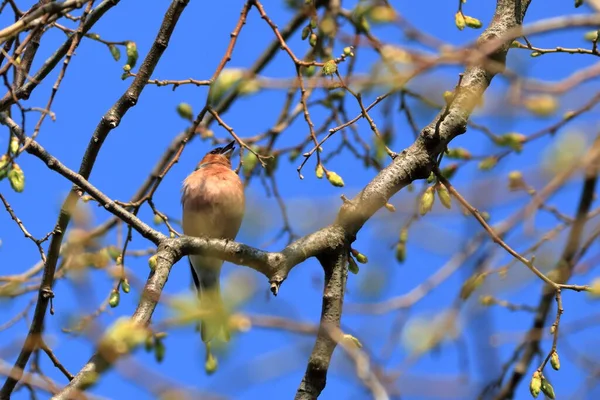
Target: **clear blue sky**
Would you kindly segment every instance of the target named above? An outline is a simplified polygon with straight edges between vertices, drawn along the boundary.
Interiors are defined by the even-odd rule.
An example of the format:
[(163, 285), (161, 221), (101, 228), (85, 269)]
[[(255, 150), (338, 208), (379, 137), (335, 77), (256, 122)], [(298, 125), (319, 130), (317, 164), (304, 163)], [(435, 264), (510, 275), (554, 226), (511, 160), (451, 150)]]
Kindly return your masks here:
[[(142, 351), (135, 354), (135, 362), (174, 381), (180, 386), (240, 399), (291, 398), (300, 382), (314, 338), (257, 328), (235, 337), (216, 374), (209, 377), (204, 374), (204, 351), (197, 333), (188, 327), (168, 332), (166, 357), (161, 365)], [(360, 232), (355, 246), (370, 257), (358, 276), (350, 275), (345, 304), (371, 302), (405, 294), (437, 270), (481, 228), (470, 219), (462, 216), (455, 205), (450, 213), (439, 206), (411, 228), (406, 264), (396, 263), (392, 246), (416, 194), (404, 191), (391, 200), (400, 211), (393, 215), (383, 209)], [(462, 311), (460, 321), (465, 333), (461, 342), (444, 342), (438, 351), (420, 358), (397, 382), (406, 399), (447, 398), (473, 398), (483, 382), (496, 375), (531, 322), (531, 315), (493, 307), (485, 316), (477, 316), (478, 306), (475, 301)], [(174, 111), (179, 102), (189, 102), (197, 112), (204, 104), (207, 87), (182, 86), (175, 91), (165, 87), (147, 86), (138, 103), (108, 137), (89, 180), (111, 198), (128, 201), (174, 137), (188, 126)], [(93, 131), (101, 117), (131, 83), (120, 79), (124, 62), (115, 62), (104, 45), (88, 40), (78, 49), (53, 105), (58, 120), (45, 122), (38, 141), (67, 166), (76, 170)], [(223, 54), (243, 2), (189, 2), (153, 77), (161, 79), (209, 79)], [(290, 208), (294, 227), (300, 235), (331, 223), (340, 204), (339, 195), (354, 196), (375, 174), (345, 152), (326, 166), (343, 176), (346, 186), (337, 189), (313, 176), (314, 160), (308, 162), (304, 180), (299, 180), (295, 171), (298, 164), (282, 160), (277, 175), (280, 191)], [(501, 220), (526, 203), (524, 195), (507, 194), (505, 177), (509, 170), (522, 169), (540, 188), (549, 177), (539, 174), (536, 165), (544, 158), (552, 138), (543, 138), (528, 145), (523, 153), (506, 158), (491, 172), (480, 172), (472, 162), (452, 180), (476, 206), (491, 213), (493, 223)], [(242, 267), (226, 266), (225, 275), (251, 278), (255, 293), (241, 311), (282, 316), (315, 323), (320, 315), (322, 273), (316, 260), (310, 260), (294, 269), (276, 298), (269, 296), (267, 279)], [(27, 176), (24, 194), (13, 193), (6, 180), (0, 183), (0, 190), (33, 235), (42, 236), (54, 227), (59, 207), (71, 184), (26, 153), (17, 160)], [(47, 340), (65, 366), (74, 374), (91, 355), (90, 341), (61, 334), (60, 330), (77, 311), (94, 310), (107, 295), (112, 281), (103, 272), (96, 272), (84, 293), (74, 291), (71, 283), (61, 279), (55, 288), (55, 315), (47, 317)], [(506, 104), (506, 79), (497, 78), (486, 96), (486, 105), (475, 118), (498, 134), (514, 131), (529, 134), (555, 121), (562, 113), (586, 102), (599, 87), (593, 82), (562, 97), (558, 117), (547, 119), (535, 118)], [(92, 30), (107, 40), (135, 40), (141, 59), (148, 53), (169, 1), (138, 2), (123, 0)], [(400, 339), (395, 340), (389, 360), (381, 356), (398, 313), (370, 316), (345, 313), (342, 324), (362, 340), (375, 362), (383, 362), (388, 370), (403, 370), (409, 352)], [(428, 33), (454, 44), (465, 44), (475, 39), (480, 31), (458, 31), (454, 24), (456, 1), (431, 0), (427, 2), (403, 2), (397, 8), (405, 18)], [(241, 136), (252, 136), (274, 125), (286, 91), (269, 90), (241, 100), (222, 117)], [(268, 197), (258, 179), (248, 188), (249, 210), (238, 240), (260, 248), (276, 234), (282, 222), (274, 198)], [(598, 329), (593, 325), (567, 340), (575, 352), (561, 351), (561, 372), (548, 371), (559, 399), (579, 389), (586, 375), (574, 362), (579, 355), (598, 360)], [(596, 61), (591, 56), (552, 54), (533, 59), (524, 51), (514, 50), (509, 57), (509, 67), (530, 78), (557, 81)], [(30, 268), (40, 256), (3, 209), (0, 213), (0, 275), (15, 274)], [(180, 184), (211, 145), (194, 139), (154, 196), (157, 207), (170, 216), (180, 216)], [(536, 305), (541, 285), (520, 265), (514, 265), (506, 280), (491, 279), (477, 294), (490, 294), (519, 303)], [(274, 37), (271, 30), (252, 9), (228, 67), (248, 67)], [(345, 355), (337, 350), (322, 399), (369, 399)], [(405, 318), (431, 318), (450, 307), (474, 262), (470, 262), (410, 310)], [(94, 393), (111, 398), (153, 398), (148, 391), (127, 381), (114, 370), (104, 375)], [(412, 89), (437, 96), (454, 87), (459, 69), (446, 67), (415, 82)], [(534, 0), (527, 15), (526, 22), (573, 13), (572, 1)], [(595, 315), (594, 305), (582, 294), (564, 294), (564, 324)], [(0, 334), (0, 358), (13, 362), (28, 328), (23, 321)], [(535, 46), (584, 47), (583, 29), (533, 38)], [(538, 236), (528, 236), (521, 226), (507, 240), (520, 251), (557, 222), (540, 211), (537, 218)], [(186, 293), (191, 283), (186, 259), (175, 265), (164, 292), (171, 295)], [(479, 156), (495, 149), (481, 133), (471, 130), (453, 142)], [(580, 193), (580, 176), (550, 202), (566, 213), (573, 214)], [(263, 77), (294, 77), (295, 70), (287, 55), (281, 51), (263, 73)], [(105, 327), (117, 316), (132, 315), (139, 291), (121, 296), (121, 306), (97, 319)], [(579, 130), (591, 141), (597, 128), (597, 108), (559, 133)], [(54, 28), (45, 35), (33, 70), (64, 40), (64, 34)], [(393, 118), (397, 136), (392, 148), (398, 152), (414, 140), (404, 117), (399, 114)], [(488, 25), (493, 13), (492, 2), (468, 1), (464, 11)], [(0, 325), (22, 310), (34, 293), (0, 304)], [(281, 28), (293, 14), (279, 2), (264, 2), (267, 13)], [(44, 107), (58, 69), (33, 94), (26, 105)], [(301, 117), (285, 134), (279, 145), (295, 144), (308, 133)], [(144, 280), (148, 273), (146, 259), (127, 258), (127, 267), (138, 280)], [(400, 29), (379, 27), (373, 31), (386, 43), (404, 43)], [(565, 240), (563, 235), (539, 251), (538, 259), (559, 255)], [(366, 74), (377, 58), (366, 50), (359, 58), (357, 70)], [(62, 385), (66, 381), (44, 356), (41, 369)], [(435, 112), (426, 109), (416, 115), (420, 128), (429, 123)], [(304, 53), (307, 45), (296, 36), (289, 43), (298, 56)], [(358, 121), (359, 134), (368, 140), (372, 137), (367, 121)], [(131, 249), (146, 249), (150, 244), (135, 234)], [(530, 399), (526, 379), (518, 390), (515, 399)], [(92, 206), (95, 224), (111, 216)], [(492, 268), (510, 260), (503, 252), (497, 252)], [(576, 283), (588, 283), (597, 271), (574, 277)], [(375, 296), (362, 289), (370, 283), (382, 286)], [(491, 346), (485, 332), (496, 334), (501, 346)], [(324, 146), (325, 153), (334, 150), (339, 139), (334, 138)], [(154, 322), (168, 316), (163, 306), (158, 308)], [(139, 215), (150, 223), (152, 216), (147, 206)], [(215, 134), (222, 139), (229, 134), (215, 125)], [(596, 387), (585, 399), (600, 398), (600, 392)], [(0, 137), (0, 149), (6, 148), (6, 129)], [(27, 134), (31, 134), (36, 118), (28, 119)], [(0, 16), (2, 27), (13, 21), (6, 15)], [(380, 108), (371, 115), (384, 124)], [(350, 101), (349, 113), (355, 116), (359, 109)], [(322, 121), (324, 112), (314, 111), (315, 121)], [(27, 392), (21, 389), (13, 398), (27, 398)], [(285, 244), (281, 240), (268, 248), (279, 249)], [(106, 238), (106, 244), (114, 243), (115, 233)], [(33, 2), (24, 0), (23, 9)]]

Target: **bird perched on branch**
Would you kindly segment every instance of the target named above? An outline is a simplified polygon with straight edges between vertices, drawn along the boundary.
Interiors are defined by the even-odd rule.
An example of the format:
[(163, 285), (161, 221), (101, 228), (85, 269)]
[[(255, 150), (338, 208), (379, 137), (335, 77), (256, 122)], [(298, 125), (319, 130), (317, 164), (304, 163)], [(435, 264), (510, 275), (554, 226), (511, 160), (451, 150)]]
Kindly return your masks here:
[[(237, 235), (241, 225), (245, 209), (244, 188), (239, 177), (232, 169), (230, 158), (235, 147), (235, 140), (224, 147), (217, 147), (206, 154), (195, 169), (184, 181), (182, 191), (182, 199), (183, 215), (182, 222), (184, 234), (188, 236), (217, 238), (234, 240)], [(190, 254), (189, 259), (193, 280), (199, 294), (202, 309), (207, 311), (207, 317), (203, 319), (200, 325), (201, 337), (207, 348), (207, 366), (210, 357), (210, 341), (221, 332), (227, 341), (229, 336), (226, 324), (224, 305), (220, 293), (220, 271), (224, 261), (217, 258)]]

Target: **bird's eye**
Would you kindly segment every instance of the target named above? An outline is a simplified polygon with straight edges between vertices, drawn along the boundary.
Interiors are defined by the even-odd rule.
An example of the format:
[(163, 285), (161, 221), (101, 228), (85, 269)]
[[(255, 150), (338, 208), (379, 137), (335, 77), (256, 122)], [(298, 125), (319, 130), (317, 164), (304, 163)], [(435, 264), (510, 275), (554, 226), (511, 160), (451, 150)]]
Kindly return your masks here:
[(223, 148), (218, 147), (220, 148), (217, 148), (211, 151), (210, 153), (213, 154), (220, 154), (220, 153), (222, 149)]

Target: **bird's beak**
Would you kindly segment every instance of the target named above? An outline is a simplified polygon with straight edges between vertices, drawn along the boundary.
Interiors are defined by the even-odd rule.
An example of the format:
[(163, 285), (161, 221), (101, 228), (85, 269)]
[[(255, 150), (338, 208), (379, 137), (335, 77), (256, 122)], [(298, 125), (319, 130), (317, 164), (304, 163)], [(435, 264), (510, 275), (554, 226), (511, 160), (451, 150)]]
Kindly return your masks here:
[(227, 157), (227, 158), (231, 158), (232, 153), (235, 148), (235, 146), (236, 140), (232, 141), (226, 146), (222, 149), (221, 154)]

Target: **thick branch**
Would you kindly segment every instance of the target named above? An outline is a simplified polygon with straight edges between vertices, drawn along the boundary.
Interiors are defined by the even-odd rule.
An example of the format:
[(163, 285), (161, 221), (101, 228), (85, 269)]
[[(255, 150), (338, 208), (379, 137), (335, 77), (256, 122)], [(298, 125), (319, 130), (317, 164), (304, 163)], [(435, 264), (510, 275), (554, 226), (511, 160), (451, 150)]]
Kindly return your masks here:
[(318, 257), (325, 272), (325, 280), (320, 325), (315, 344), (309, 359), (306, 371), (295, 397), (298, 400), (316, 399), (325, 387), (328, 368), (337, 343), (330, 333), (332, 329), (339, 330), (342, 313), (344, 294), (348, 270), (348, 256), (350, 249), (347, 244)]

